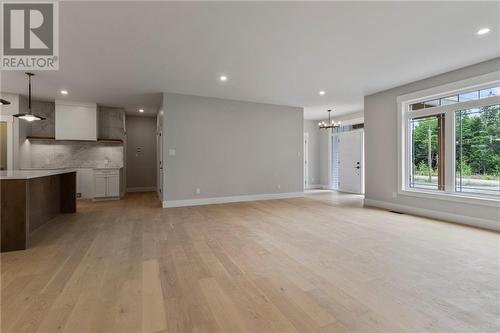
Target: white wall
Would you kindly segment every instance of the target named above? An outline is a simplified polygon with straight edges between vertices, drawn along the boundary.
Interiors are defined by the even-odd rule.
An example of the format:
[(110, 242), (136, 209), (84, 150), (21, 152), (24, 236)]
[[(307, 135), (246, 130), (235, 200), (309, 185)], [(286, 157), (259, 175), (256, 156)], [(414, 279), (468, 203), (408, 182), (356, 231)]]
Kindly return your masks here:
[[(187, 200), (241, 196), (276, 195), (297, 195), (303, 191), (303, 109), (299, 108), (175, 94), (164, 94), (163, 106), (164, 114), (163, 124), (164, 162), (164, 198), (167, 202)], [(175, 150), (175, 157), (170, 154), (171, 150)], [(196, 193), (196, 188), (200, 188), (200, 194)]]
[(444, 200), (429, 199), (398, 195), (397, 180), (398, 169), (397, 150), (397, 107), (396, 100), (398, 96), (497, 71), (500, 67), (500, 57), (495, 59), (392, 89), (365, 97), (365, 155), (366, 177), (366, 203), (393, 209), (397, 209), (417, 214), (433, 216), (452, 221), (477, 225), (492, 228), (500, 228), (500, 207), (495, 207), (453, 202)]

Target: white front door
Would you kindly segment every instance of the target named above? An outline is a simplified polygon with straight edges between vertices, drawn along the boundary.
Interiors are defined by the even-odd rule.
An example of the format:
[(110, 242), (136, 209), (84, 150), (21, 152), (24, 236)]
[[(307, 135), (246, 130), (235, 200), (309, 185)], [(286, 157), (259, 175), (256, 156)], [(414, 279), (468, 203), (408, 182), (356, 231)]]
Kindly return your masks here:
[(338, 134), (339, 164), (339, 190), (343, 192), (356, 193), (360, 194), (364, 192), (363, 153), (363, 131), (351, 131)]

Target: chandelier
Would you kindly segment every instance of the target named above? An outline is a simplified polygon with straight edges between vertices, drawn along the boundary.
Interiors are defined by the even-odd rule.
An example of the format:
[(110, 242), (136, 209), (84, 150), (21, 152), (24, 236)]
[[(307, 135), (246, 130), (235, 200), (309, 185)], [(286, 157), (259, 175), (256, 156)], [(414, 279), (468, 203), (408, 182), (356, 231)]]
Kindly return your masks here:
[(332, 120), (331, 119), (331, 111), (333, 110), (328, 110), (328, 122), (324, 121), (319, 122), (318, 124), (320, 129), (324, 129), (335, 128), (340, 127), (341, 123), (340, 122), (336, 122)]

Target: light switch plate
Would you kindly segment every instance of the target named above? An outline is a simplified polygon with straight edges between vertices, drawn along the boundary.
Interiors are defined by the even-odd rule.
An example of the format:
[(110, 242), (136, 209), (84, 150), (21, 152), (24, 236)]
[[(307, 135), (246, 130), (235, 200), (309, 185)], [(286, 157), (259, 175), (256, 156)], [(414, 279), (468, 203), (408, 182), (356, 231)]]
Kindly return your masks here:
[(169, 156), (175, 156), (176, 154), (176, 150), (174, 149), (169, 149)]

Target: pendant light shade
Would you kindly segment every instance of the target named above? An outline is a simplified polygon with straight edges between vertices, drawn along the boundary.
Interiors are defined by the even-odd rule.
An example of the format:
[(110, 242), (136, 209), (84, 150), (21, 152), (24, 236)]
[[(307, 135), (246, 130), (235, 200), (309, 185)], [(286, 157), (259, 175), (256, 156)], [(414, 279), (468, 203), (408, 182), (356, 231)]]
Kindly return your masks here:
[(32, 114), (32, 99), (31, 101), (32, 90), (31, 79), (33, 75), (34, 77), (34, 73), (27, 72), (25, 73), (28, 77), (28, 106), (29, 112), (27, 113), (21, 113), (13, 115), (13, 117), (16, 117), (30, 122), (40, 120), (44, 120), (45, 118), (38, 115)]
[(3, 99), (0, 99), (0, 105), (7, 105), (12, 104), (8, 101)]

